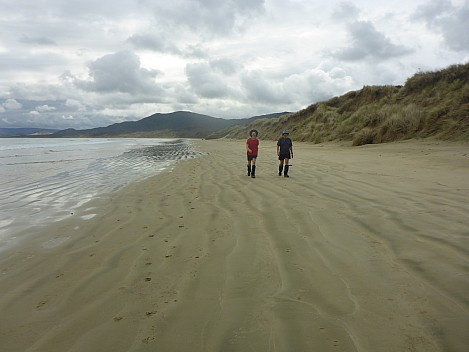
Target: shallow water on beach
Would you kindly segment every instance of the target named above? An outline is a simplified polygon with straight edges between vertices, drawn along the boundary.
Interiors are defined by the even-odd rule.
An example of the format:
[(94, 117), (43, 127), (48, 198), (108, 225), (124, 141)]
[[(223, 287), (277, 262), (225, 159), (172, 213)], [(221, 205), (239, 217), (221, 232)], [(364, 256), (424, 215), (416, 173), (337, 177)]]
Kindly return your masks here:
[(0, 139), (0, 249), (16, 241), (15, 234), (32, 227), (60, 220), (70, 215), (74, 209), (101, 194), (116, 191), (131, 182), (145, 178), (172, 167), (179, 160), (193, 158), (201, 153), (194, 150), (188, 141), (179, 139), (16, 139)]

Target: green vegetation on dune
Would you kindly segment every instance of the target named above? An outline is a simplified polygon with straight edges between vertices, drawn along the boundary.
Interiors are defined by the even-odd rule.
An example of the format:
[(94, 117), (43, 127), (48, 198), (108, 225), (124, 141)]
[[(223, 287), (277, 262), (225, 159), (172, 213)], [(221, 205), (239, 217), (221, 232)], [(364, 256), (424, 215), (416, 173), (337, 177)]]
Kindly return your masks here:
[(250, 129), (255, 128), (260, 131), (264, 139), (277, 139), (280, 131), (287, 128), (294, 140), (318, 143), (330, 141), (352, 141), (352, 145), (359, 145), (395, 141), (404, 139), (434, 137), (447, 140), (469, 140), (469, 63), (462, 65), (454, 65), (439, 71), (418, 73), (407, 80), (404, 86), (366, 86), (357, 91), (352, 91), (342, 96), (333, 98), (327, 101), (314, 104), (300, 111), (272, 119), (260, 119), (246, 126), (233, 126), (226, 131), (229, 138), (244, 138)]

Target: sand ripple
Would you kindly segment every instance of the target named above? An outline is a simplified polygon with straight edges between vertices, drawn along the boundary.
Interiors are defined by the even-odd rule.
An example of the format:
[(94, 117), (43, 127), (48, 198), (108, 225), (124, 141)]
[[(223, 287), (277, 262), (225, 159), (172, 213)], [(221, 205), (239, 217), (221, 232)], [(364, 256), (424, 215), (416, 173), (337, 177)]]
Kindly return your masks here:
[[(0, 311), (4, 323), (0, 329), (0, 344), (12, 350), (35, 351), (225, 351), (466, 351), (468, 344), (469, 236), (467, 230), (468, 197), (467, 164), (461, 163), (458, 146), (439, 146), (431, 157), (422, 158), (420, 151), (433, 145), (413, 142), (362, 148), (324, 147), (298, 144), (290, 179), (276, 176), (275, 143), (262, 142), (256, 180), (246, 177), (243, 142), (199, 141), (199, 148), (208, 153), (203, 157), (179, 164), (175, 170), (133, 185), (116, 194), (111, 201), (99, 200), (92, 204), (95, 217), (84, 224), (68, 220), (37, 236), (37, 241), (0, 261)], [(65, 238), (64, 233), (71, 237), (59, 246), (50, 248), (40, 247), (48, 238)]]

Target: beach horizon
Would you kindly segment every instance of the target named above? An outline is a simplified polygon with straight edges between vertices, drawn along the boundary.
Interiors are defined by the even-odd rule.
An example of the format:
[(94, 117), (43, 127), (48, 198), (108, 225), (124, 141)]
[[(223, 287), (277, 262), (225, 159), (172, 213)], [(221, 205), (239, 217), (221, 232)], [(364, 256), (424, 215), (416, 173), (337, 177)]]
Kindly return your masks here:
[[(0, 345), (4, 351), (225, 351), (443, 351), (465, 351), (469, 345), (469, 303), (466, 298), (469, 287), (469, 177), (469, 144), (432, 140), (413, 140), (352, 148), (334, 143), (317, 145), (293, 141), (295, 153), (289, 178), (278, 177), (275, 141), (261, 140), (255, 180), (246, 175), (245, 140), (216, 140), (190, 140), (202, 156), (178, 162), (174, 168), (128, 185), (119, 191), (101, 196), (76, 210), (77, 216), (47, 225), (25, 241), (0, 251)], [(86, 218), (86, 209), (92, 209), (93, 217)]]

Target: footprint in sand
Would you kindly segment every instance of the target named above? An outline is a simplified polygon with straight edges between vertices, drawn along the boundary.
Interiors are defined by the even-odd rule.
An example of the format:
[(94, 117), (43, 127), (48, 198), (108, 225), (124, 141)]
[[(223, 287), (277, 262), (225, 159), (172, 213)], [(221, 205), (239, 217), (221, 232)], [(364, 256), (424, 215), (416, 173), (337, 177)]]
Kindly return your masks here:
[(146, 344), (147, 344), (155, 340), (155, 338), (153, 337), (147, 337), (143, 339), (142, 338), (142, 342)]
[(38, 309), (42, 307), (49, 302), (47, 301), (49, 300), (44, 300), (40, 302), (39, 302), (36, 307)]

